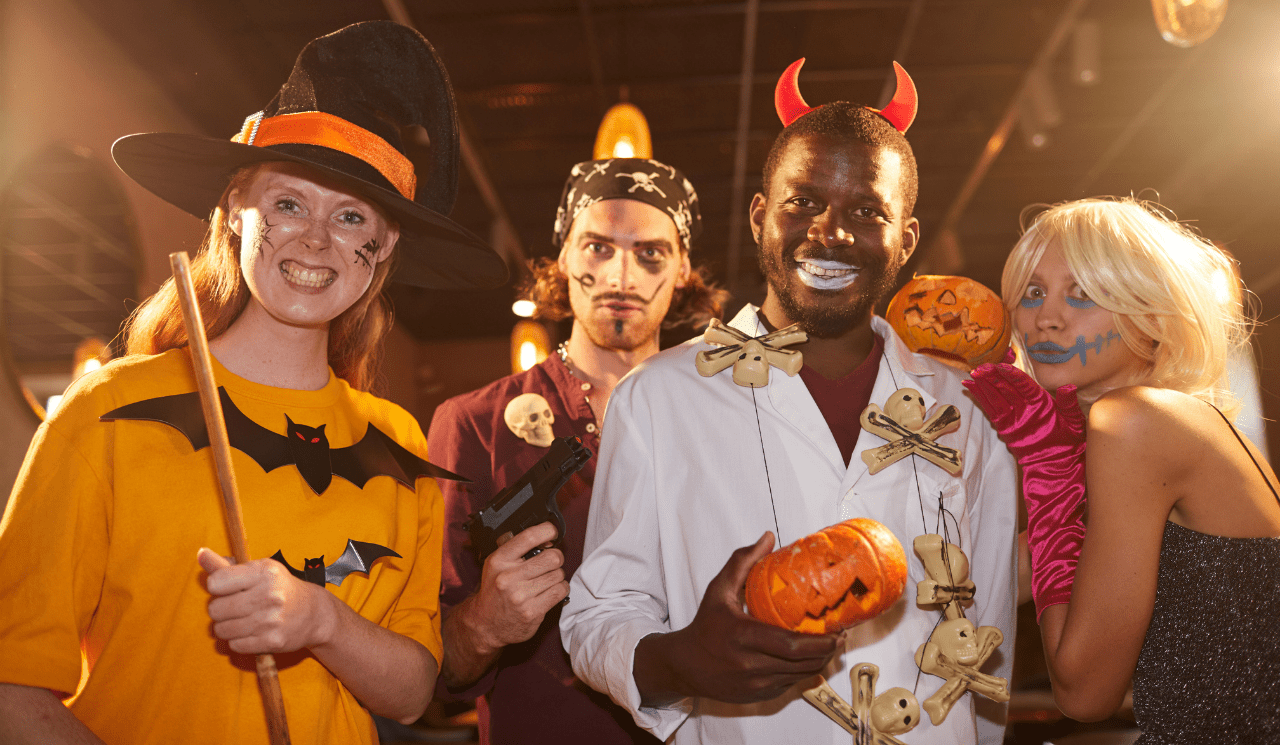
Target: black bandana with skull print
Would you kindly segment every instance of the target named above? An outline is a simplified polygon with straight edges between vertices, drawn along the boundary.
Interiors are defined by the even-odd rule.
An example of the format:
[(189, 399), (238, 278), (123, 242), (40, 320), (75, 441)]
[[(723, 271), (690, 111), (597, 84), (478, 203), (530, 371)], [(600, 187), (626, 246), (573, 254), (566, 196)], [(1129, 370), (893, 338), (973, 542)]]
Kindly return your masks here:
[(574, 166), (563, 190), (555, 221), (553, 242), (556, 248), (561, 247), (574, 221), (581, 211), (596, 202), (608, 199), (630, 199), (647, 203), (667, 213), (673, 221), (685, 249), (691, 249), (693, 239), (699, 235), (702, 227), (697, 195), (692, 185), (682, 172), (673, 167), (652, 159), (615, 158), (582, 162)]

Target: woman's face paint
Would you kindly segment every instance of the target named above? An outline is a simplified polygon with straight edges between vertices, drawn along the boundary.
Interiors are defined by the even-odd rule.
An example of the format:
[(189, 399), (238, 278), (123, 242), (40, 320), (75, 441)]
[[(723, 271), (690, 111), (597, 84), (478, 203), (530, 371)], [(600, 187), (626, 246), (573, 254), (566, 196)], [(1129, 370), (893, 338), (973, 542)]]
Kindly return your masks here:
[(1022, 337), (1037, 378), (1046, 389), (1053, 390), (1068, 384), (1076, 385), (1082, 398), (1092, 401), (1109, 390), (1131, 383), (1144, 364), (1122, 341), (1114, 322), (1113, 314), (1089, 298), (1078, 284), (1058, 246), (1051, 243), (1033, 273), (1029, 284), (1013, 313), (1015, 328)]

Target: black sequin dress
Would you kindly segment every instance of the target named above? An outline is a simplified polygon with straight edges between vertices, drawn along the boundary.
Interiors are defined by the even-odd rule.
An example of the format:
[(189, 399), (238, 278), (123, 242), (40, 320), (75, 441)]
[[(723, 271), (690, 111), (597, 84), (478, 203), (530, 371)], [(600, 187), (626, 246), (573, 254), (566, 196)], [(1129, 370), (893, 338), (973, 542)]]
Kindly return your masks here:
[[(1133, 678), (1134, 714), (1142, 734), (1136, 745), (1203, 743), (1224, 744), (1280, 743), (1280, 538), (1234, 538), (1204, 534), (1167, 521), (1161, 548), (1155, 606)], [(1280, 496), (1232, 424), (1222, 416), (1259, 470), (1279, 503)]]
[(1137, 745), (1173, 743), (1280, 743), (1280, 538), (1231, 538), (1208, 535), (1168, 522), (1164, 532), (1155, 605), (1133, 680), (1134, 715), (1143, 734)]

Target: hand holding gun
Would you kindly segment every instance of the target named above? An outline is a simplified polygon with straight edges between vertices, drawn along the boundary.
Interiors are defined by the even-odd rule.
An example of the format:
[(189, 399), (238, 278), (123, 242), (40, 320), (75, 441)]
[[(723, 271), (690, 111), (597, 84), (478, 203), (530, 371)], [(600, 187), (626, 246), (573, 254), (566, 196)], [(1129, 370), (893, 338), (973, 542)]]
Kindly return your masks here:
[[(481, 563), (503, 543), (528, 528), (543, 522), (551, 522), (557, 527), (557, 537), (552, 545), (558, 544), (565, 534), (566, 526), (556, 500), (557, 493), (574, 473), (581, 469), (590, 458), (591, 453), (577, 436), (555, 438), (546, 455), (515, 482), (499, 493), (480, 511), (470, 516), (465, 526), (470, 534), (471, 543)], [(542, 548), (535, 548), (523, 557), (527, 560), (541, 552)]]

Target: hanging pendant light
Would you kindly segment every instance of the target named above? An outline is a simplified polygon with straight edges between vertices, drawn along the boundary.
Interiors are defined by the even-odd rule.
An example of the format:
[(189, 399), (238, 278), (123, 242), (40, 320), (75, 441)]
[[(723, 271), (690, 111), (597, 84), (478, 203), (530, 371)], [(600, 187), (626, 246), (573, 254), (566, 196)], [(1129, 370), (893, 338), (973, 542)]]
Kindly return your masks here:
[(516, 373), (525, 371), (546, 359), (551, 349), (550, 335), (546, 327), (537, 321), (522, 319), (515, 324), (511, 336), (511, 349), (512, 371)]
[(652, 147), (647, 120), (639, 108), (629, 103), (619, 103), (610, 108), (601, 122), (593, 150), (593, 159), (622, 158), (652, 158)]
[(1163, 38), (1169, 43), (1182, 47), (1192, 47), (1205, 41), (1215, 33), (1224, 18), (1227, 7), (1227, 0), (1152, 0), (1155, 22)]

